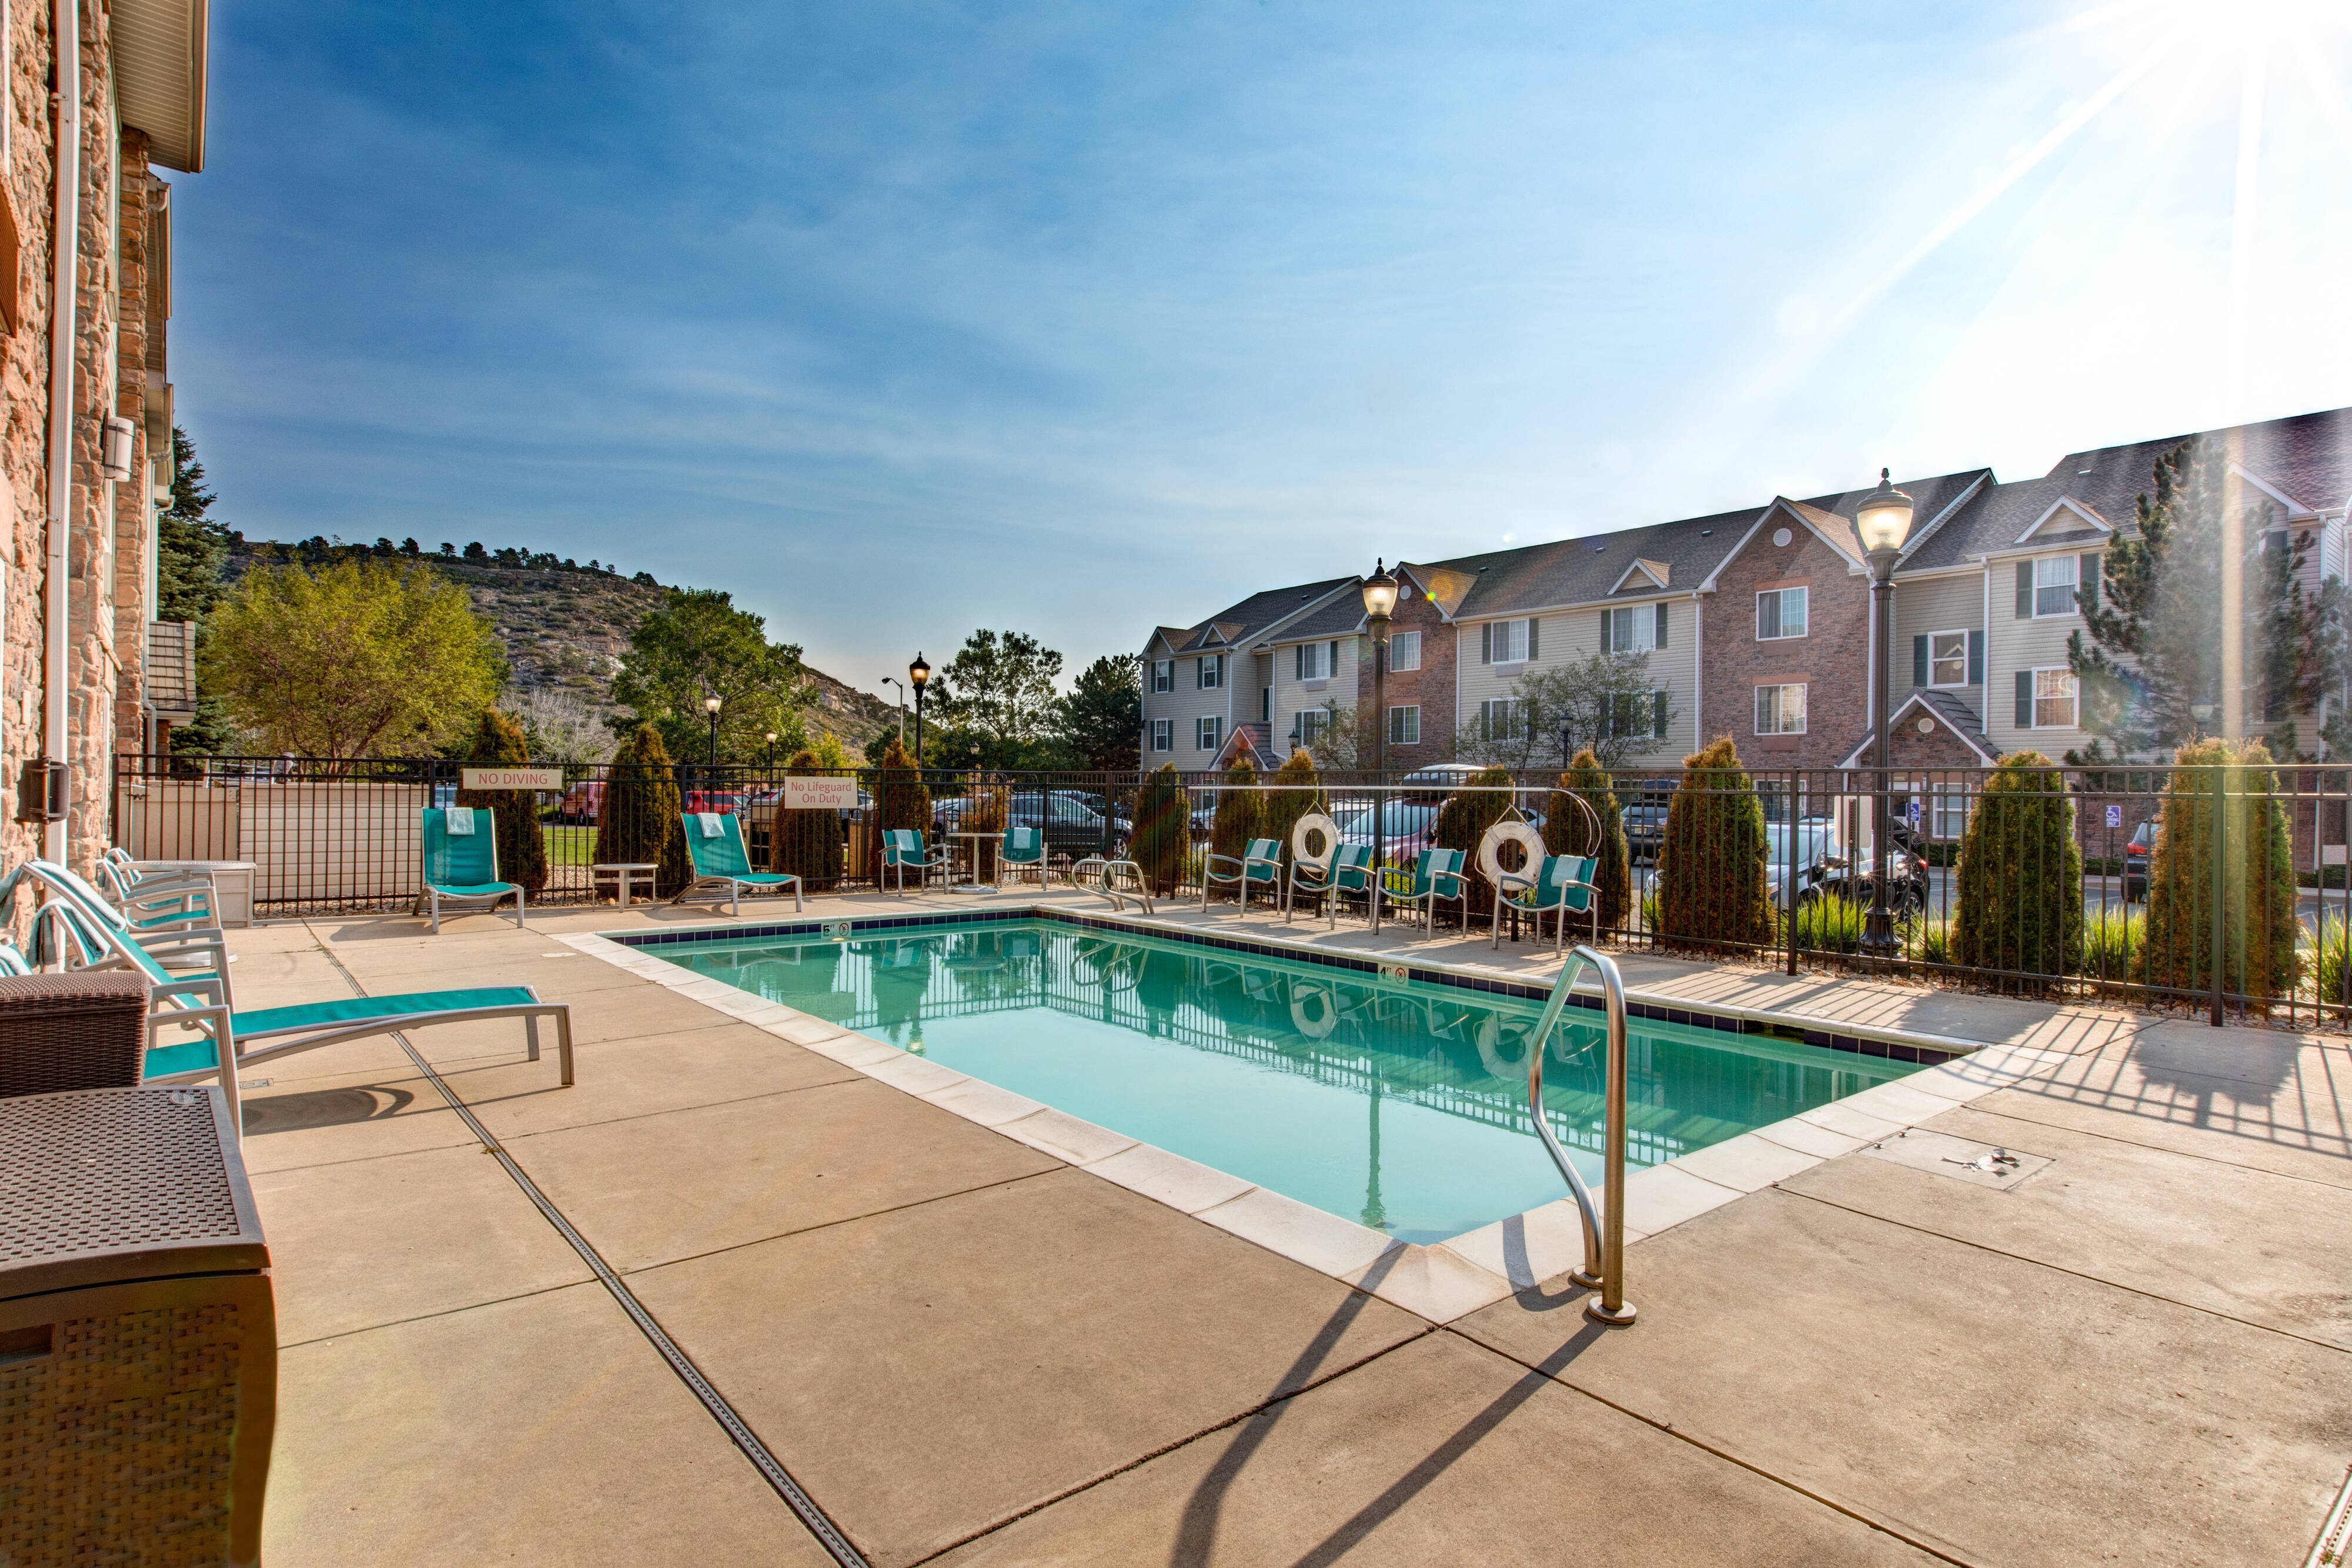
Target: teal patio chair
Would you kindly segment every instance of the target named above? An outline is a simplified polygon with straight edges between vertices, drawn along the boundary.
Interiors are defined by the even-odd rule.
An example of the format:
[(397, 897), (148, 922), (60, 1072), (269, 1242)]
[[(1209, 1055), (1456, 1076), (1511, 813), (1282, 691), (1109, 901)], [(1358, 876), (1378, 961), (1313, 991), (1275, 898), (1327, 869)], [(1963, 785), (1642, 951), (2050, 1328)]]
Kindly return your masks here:
[(751, 867), (739, 817), (733, 813), (687, 813), (681, 815), (694, 879), (669, 901), (675, 905), (700, 896), (717, 902), (722, 895), (730, 903), (730, 915), (740, 916), (741, 890), (782, 892), (788, 887), (794, 897), (796, 913), (804, 910), (803, 883), (798, 874), (754, 872)]
[(1433, 935), (1435, 908), (1441, 901), (1457, 904), (1466, 927), (1468, 916), (1468, 881), (1464, 870), (1465, 853), (1457, 850), (1431, 848), (1421, 851), (1414, 866), (1384, 868), (1376, 895), (1382, 904), (1399, 907), (1418, 907), (1423, 911), (1425, 928)]
[(1204, 859), (1202, 908), (1205, 914), (1214, 886), (1236, 887), (1240, 902), (1240, 913), (1245, 916), (1252, 887), (1262, 886), (1268, 891), (1270, 901), (1279, 896), (1281, 886), (1280, 841), (1268, 838), (1250, 839), (1241, 858), (1210, 852)]
[(142, 868), (118, 847), (102, 855), (96, 868), (100, 890), (142, 930), (162, 930), (175, 925), (218, 923), (212, 917), (217, 898), (210, 873), (183, 868)]
[(20, 883), (39, 889), (47, 896), (32, 915), (37, 952), (48, 953), (62, 963), (79, 966), (105, 961), (116, 941), (137, 948), (145, 961), (135, 966), (152, 977), (164, 974), (172, 979), (211, 983), (223, 1004), (234, 1006), (225, 936), (219, 928), (174, 925), (156, 929), (144, 928), (83, 878), (63, 867), (38, 860), (26, 862), (0, 881), (0, 907), (7, 906)]
[(423, 890), (415, 913), (425, 915), (429, 904), (431, 931), (436, 935), (443, 904), (494, 911), (499, 904), (510, 897), (515, 901), (514, 919), (519, 928), (525, 928), (525, 894), (521, 886), (499, 879), (494, 814), (488, 808), (447, 807), (422, 809)]
[(427, 1025), (519, 1017), (525, 1022), (528, 1060), (541, 1059), (540, 1021), (551, 1018), (556, 1022), (562, 1083), (568, 1088), (574, 1081), (569, 1004), (542, 1002), (529, 987), (497, 987), (357, 998), (252, 1010), (237, 1010), (231, 1000), (225, 961), (210, 975), (173, 974), (88, 895), (87, 883), (44, 862), (29, 862), (0, 883), (2, 903), (22, 880), (39, 886), (47, 896), (40, 907), (69, 967), (130, 968), (148, 981), (150, 999), (142, 1082), (167, 1083), (217, 1078), (227, 1100), (233, 1126), (242, 1127), (237, 1075), (250, 1066), (307, 1050)]
[(1015, 826), (1005, 829), (998, 852), (997, 885), (1002, 889), (1007, 878), (1034, 873), (1042, 890), (1049, 884), (1047, 850), (1042, 828)]
[(1589, 882), (1596, 862), (1592, 858), (1575, 856), (1545, 856), (1530, 875), (1505, 872), (1498, 883), (1490, 947), (1498, 947), (1501, 920), (1506, 908), (1528, 915), (1534, 919), (1536, 935), (1539, 941), (1542, 915), (1548, 911), (1555, 915), (1556, 947), (1564, 954), (1565, 921), (1570, 913), (1591, 913), (1593, 941), (1598, 942), (1598, 890)]
[(1373, 851), (1370, 845), (1340, 844), (1334, 852), (1324, 883), (1324, 903), (1328, 924), (1335, 929), (1339, 895), (1351, 893), (1361, 895), (1367, 906), (1367, 913), (1377, 929), (1378, 880), (1373, 862)]
[(903, 899), (905, 871), (911, 867), (918, 871), (918, 886), (920, 891), (932, 869), (945, 867), (948, 858), (944, 852), (934, 853), (928, 852), (920, 830), (885, 830), (883, 836), (883, 871), (897, 871), (897, 891)]

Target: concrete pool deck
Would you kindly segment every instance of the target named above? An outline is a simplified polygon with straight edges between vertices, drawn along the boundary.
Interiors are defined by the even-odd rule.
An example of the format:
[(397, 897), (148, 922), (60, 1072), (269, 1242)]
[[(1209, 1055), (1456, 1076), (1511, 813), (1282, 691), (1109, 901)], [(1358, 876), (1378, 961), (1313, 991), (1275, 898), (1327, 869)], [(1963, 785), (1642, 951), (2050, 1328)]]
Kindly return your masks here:
[[(1923, 1116), (1927, 1130), (2051, 1160), (2028, 1178), (1994, 1188), (1834, 1143), (1628, 1249), (1633, 1330), (1588, 1328), (1575, 1288), (1545, 1280), (1443, 1322), (1342, 1281), (806, 1049), (831, 1038), (788, 1019), (760, 1025), (567, 946), (567, 935), (788, 919), (762, 903), (736, 923), (705, 911), (538, 911), (527, 934), (504, 922), (330, 918), (236, 934), (242, 1005), (478, 983), (526, 983), (574, 1004), (579, 1085), (562, 1091), (509, 1029), (462, 1025), (414, 1037), (425, 1059), (872, 1563), (1556, 1563), (1570, 1552), (1696, 1563), (2300, 1563), (2352, 1457), (2352, 1058), (2346, 1041), (1627, 956), (1628, 985), (1699, 1000), (2023, 1047), (2041, 1071)], [(276, 1260), (284, 1361), (267, 1547), (271, 1563), (825, 1563), (824, 1552), (398, 1043), (387, 1040), (273, 1062), (247, 1078), (248, 1160)], [(990, 906), (995, 900), (821, 898), (812, 916)], [(1421, 944), (1416, 958), (1485, 962), (1486, 942)], [(1368, 932), (1299, 925), (1289, 936), (1369, 949)], [(1497, 966), (1545, 973), (1529, 944)]]

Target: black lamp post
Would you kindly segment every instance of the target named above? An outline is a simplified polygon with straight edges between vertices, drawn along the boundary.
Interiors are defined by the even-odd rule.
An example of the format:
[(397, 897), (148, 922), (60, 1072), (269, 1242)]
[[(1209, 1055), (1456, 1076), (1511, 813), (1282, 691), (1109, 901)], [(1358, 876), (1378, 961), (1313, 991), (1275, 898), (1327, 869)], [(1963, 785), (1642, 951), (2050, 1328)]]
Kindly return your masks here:
[(1862, 500), (1855, 519), (1872, 579), (1872, 703), (1876, 768), (1873, 892), (1864, 940), (1864, 950), (1876, 956), (1889, 957), (1898, 949), (1886, 902), (1892, 818), (1889, 737), (1893, 572), (1915, 515), (1911, 497), (1891, 485), (1889, 472), (1883, 469), (1880, 484)]
[(775, 743), (778, 737), (777, 732), (771, 731), (764, 734), (767, 748), (767, 769), (772, 775), (775, 768), (774, 752)]
[(1360, 590), (1371, 641), (1374, 667), (1373, 758), (1375, 774), (1384, 773), (1387, 721), (1385, 701), (1385, 650), (1390, 622), (1399, 592), (1399, 584), (1385, 570), (1383, 558), (1376, 558), (1376, 574), (1363, 581)]
[(719, 696), (712, 695), (706, 698), (704, 706), (709, 716), (709, 765), (715, 769), (719, 759), (719, 717), (722, 704)]
[(919, 653), (908, 667), (908, 674), (914, 689), (916, 721), (915, 761), (919, 769), (923, 764), (923, 723), (922, 718), (924, 695), (932, 669)]

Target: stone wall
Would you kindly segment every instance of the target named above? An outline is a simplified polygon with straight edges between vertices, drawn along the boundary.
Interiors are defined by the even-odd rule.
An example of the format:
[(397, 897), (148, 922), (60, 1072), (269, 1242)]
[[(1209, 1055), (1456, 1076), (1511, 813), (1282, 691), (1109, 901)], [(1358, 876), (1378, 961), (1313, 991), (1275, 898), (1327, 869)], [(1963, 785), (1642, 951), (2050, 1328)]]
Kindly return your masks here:
[(114, 578), (114, 645), (119, 674), (113, 706), (114, 744), (120, 754), (135, 756), (148, 749), (148, 725), (143, 713), (147, 622), (153, 617), (149, 564), (156, 517), (147, 472), (149, 452), (145, 416), (149, 315), (148, 305), (151, 183), (147, 161), (148, 137), (135, 129), (124, 130), (121, 148), (118, 308), (121, 328), (115, 355), (113, 412), (134, 427), (130, 482), (113, 485)]

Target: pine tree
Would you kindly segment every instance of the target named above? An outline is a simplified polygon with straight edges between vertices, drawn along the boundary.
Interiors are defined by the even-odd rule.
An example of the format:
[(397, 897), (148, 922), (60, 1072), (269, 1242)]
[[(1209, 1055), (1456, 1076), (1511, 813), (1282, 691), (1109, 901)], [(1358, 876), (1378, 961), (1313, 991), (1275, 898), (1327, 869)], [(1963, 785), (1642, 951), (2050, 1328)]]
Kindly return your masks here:
[[(459, 806), (488, 808), (493, 812), (499, 868), (501, 877), (536, 894), (545, 888), (549, 873), (545, 840), (536, 792), (529, 790), (471, 790), (460, 789), (455, 801)], [(467, 756), (473, 763), (522, 767), (532, 760), (522, 729), (509, 716), (493, 706), (482, 709)]]
[[(2281, 998), (2292, 990), (2297, 973), (2297, 895), (2287, 817), (2269, 750), (2257, 740), (2239, 745), (2211, 737), (2180, 749), (2162, 802), (2148, 873), (2147, 927), (2141, 951), (2146, 983), (2202, 994), (2212, 985), (2215, 833), (2221, 830), (2222, 941), (2221, 973), (2225, 991), (2255, 998)], [(2222, 785), (2218, 814), (2215, 789), (2217, 780)]]
[(656, 863), (656, 896), (667, 896), (690, 883), (691, 871), (681, 814), (682, 807), (675, 764), (656, 728), (643, 724), (617, 749), (610, 764), (601, 801), (594, 859), (597, 863)]
[(876, 787), (877, 814), (879, 828), (868, 851), (867, 879), (879, 887), (886, 885), (882, 866), (882, 832), (909, 829), (926, 834), (926, 852), (936, 852), (928, 837), (934, 822), (930, 793), (913, 760), (893, 733), (884, 749), (880, 759), (881, 776)]
[(1256, 768), (1244, 757), (1226, 771), (1222, 783), (1213, 821), (1210, 848), (1213, 853), (1237, 860), (1244, 856), (1251, 840), (1264, 836), (1264, 797), (1259, 788)]
[(1294, 750), (1274, 775), (1260, 810), (1261, 836), (1277, 840), (1286, 866), (1291, 856), (1291, 836), (1298, 821), (1321, 805), (1319, 777), (1311, 756), (1304, 750)]
[(2084, 937), (2081, 854), (2074, 801), (2063, 776), (2042, 754), (2028, 751), (2005, 758), (1983, 789), (1966, 827), (1959, 853), (1958, 906), (1948, 936), (1951, 962), (1965, 967), (2016, 974), (2062, 976), (2080, 971)]
[(1670, 803), (1659, 862), (1664, 891), (1661, 903), (1662, 936), (1702, 945), (1762, 946), (1773, 941), (1777, 928), (1767, 873), (1769, 848), (1762, 802), (1728, 735), (1685, 759), (1685, 772)]
[[(208, 516), (217, 495), (205, 486), (206, 472), (185, 432), (175, 426), (172, 434), (174, 465), (171, 505), (157, 516), (157, 620), (194, 622), (199, 650), (206, 635), (205, 622), (222, 596), (231, 533), (226, 524)], [(173, 751), (189, 756), (217, 755), (236, 750), (240, 734), (222, 701), (199, 685), (195, 720), (172, 729), (167, 741)]]
[[(843, 822), (837, 811), (824, 810), (787, 810), (776, 806), (770, 831), (770, 870), (800, 875), (806, 892), (828, 891), (837, 885), (843, 873), (844, 853)], [(803, 749), (794, 754), (786, 767), (793, 774), (823, 771), (825, 766), (814, 749)]]
[[(2314, 538), (2307, 531), (2286, 545), (2285, 511), (2264, 492), (2231, 475), (2226, 442), (2200, 436), (2156, 460), (2153, 493), (2138, 497), (2136, 538), (2118, 537), (2105, 549), (2099, 584), (2083, 584), (2075, 597), (2085, 624), (2069, 639), (2069, 664), (2080, 680), (2083, 725), (2098, 737), (2087, 753), (2069, 756), (2069, 762), (2126, 760), (2167, 747), (2206, 728), (2189, 712), (2194, 703), (2224, 703), (2224, 622), (2232, 612), (2221, 591), (2233, 510), (2240, 518), (2235, 538), (2244, 591), (2237, 612), (2243, 653), (2240, 699), (2247, 726), (2264, 727), (2274, 757), (2294, 758), (2294, 717), (2315, 710), (2322, 694), (2346, 676), (2349, 607), (2344, 584), (2332, 579), (2312, 594), (2297, 580)], [(2328, 744), (2340, 750), (2352, 741), (2352, 726), (2340, 712), (2329, 722)]]
[[(1591, 876), (1600, 896), (1600, 922), (1603, 931), (1620, 931), (1632, 904), (1630, 857), (1623, 831), (1622, 808), (1601, 761), (1590, 747), (1578, 752), (1547, 804), (1544, 837), (1548, 853), (1581, 855), (1598, 860)], [(1591, 808), (1599, 820), (1601, 834), (1597, 847), (1591, 841), (1591, 828), (1584, 813), (1567, 797), (1572, 793)]]

